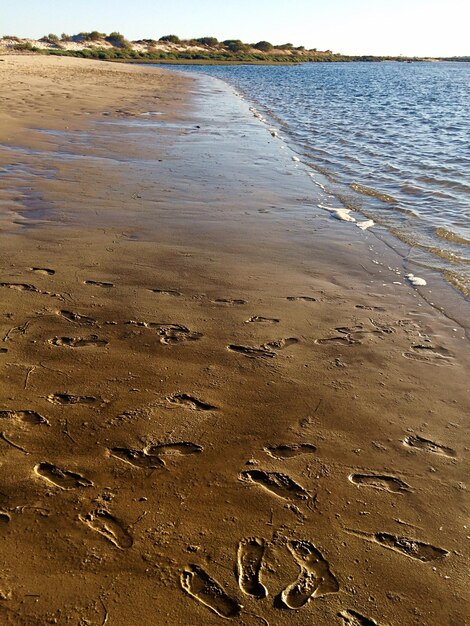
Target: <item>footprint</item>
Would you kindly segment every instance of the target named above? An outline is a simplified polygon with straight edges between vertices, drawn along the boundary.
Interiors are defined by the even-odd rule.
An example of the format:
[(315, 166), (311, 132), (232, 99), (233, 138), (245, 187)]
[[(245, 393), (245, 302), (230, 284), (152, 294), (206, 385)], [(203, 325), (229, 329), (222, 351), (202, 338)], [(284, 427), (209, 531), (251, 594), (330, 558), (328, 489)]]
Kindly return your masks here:
[(269, 350), (276, 350), (274, 351), (282, 350), (290, 346), (297, 344), (299, 341), (297, 338), (291, 337), (282, 339), (274, 340), (263, 345), (262, 348)]
[(286, 298), (288, 299), (286, 300), (293, 301), (298, 301), (315, 302), (317, 301), (316, 298), (309, 296), (290, 296)]
[(240, 473), (239, 478), (243, 481), (257, 484), (268, 491), (284, 499), (298, 499), (305, 500), (311, 496), (306, 490), (287, 475), (276, 472), (268, 472), (260, 470), (248, 470)]
[(34, 285), (23, 283), (18, 283), (0, 282), (0, 287), (8, 288), (19, 291), (26, 291), (40, 293), (40, 290), (35, 287)]
[(160, 337), (160, 342), (167, 345), (177, 343), (184, 341), (192, 341), (199, 340), (203, 335), (200, 333), (192, 331), (184, 325), (176, 324), (165, 324), (150, 322), (142, 322), (131, 320), (127, 324), (149, 329), (155, 330)]
[(79, 516), (80, 520), (88, 526), (94, 531), (100, 534), (120, 549), (129, 549), (133, 544), (133, 539), (125, 526), (116, 518), (104, 509), (98, 509), (89, 513), (85, 516)]
[(95, 325), (97, 322), (93, 318), (76, 313), (71, 311), (65, 310), (61, 310), (58, 314), (68, 320), (74, 322), (81, 323), (79, 324)]
[(226, 618), (231, 618), (236, 617), (240, 614), (242, 607), (237, 600), (227, 595), (218, 582), (210, 577), (202, 568), (195, 564), (191, 564), (185, 568), (181, 576), (180, 580), (183, 590), (221, 617)]
[(149, 290), (154, 293), (158, 293), (158, 294), (171, 296), (178, 297), (182, 295), (181, 292), (174, 290), (154, 289)]
[(247, 303), (247, 301), (243, 299), (232, 299), (218, 298), (220, 299), (215, 299), (211, 301), (214, 303), (228, 305), (243, 305)]
[(148, 454), (143, 450), (137, 450), (119, 447), (109, 449), (110, 455), (138, 468), (145, 468), (154, 469), (165, 465), (163, 461), (159, 456)]
[(165, 443), (148, 446), (146, 449), (146, 454), (159, 456), (184, 456), (201, 453), (203, 451), (203, 447), (197, 444), (190, 442), (177, 442), (173, 443)]
[(398, 478), (392, 476), (380, 475), (356, 474), (351, 474), (348, 480), (357, 485), (366, 486), (395, 493), (409, 492), (410, 490), (409, 486)]
[(261, 357), (274, 358), (276, 355), (276, 353), (263, 347), (258, 347), (246, 346), (231, 344), (227, 348), (231, 351), (235, 352), (240, 353), (249, 358)]
[(5, 419), (17, 421), (35, 425), (40, 424), (44, 424), (49, 425), (49, 421), (45, 418), (35, 411), (30, 410), (14, 411), (6, 410), (2, 410), (0, 413), (0, 419)]
[(60, 468), (50, 463), (41, 463), (35, 466), (34, 470), (40, 477), (64, 490), (68, 490), (83, 487), (89, 487), (94, 485), (91, 481), (77, 473), (72, 472), (68, 470)]
[(410, 435), (405, 438), (403, 442), (405, 446), (416, 448), (428, 452), (448, 457), (456, 457), (457, 455), (456, 451), (449, 447), (443, 446), (432, 441), (424, 438), (418, 435)]
[(8, 352), (8, 349), (6, 348), (0, 348), (0, 354), (4, 354)]
[(291, 540), (287, 545), (289, 550), (300, 567), (300, 571), (298, 579), (281, 592), (281, 599), (284, 605), (290, 609), (299, 609), (313, 598), (320, 597), (331, 593), (335, 593), (339, 591), (339, 585), (337, 580), (331, 571), (328, 563), (323, 557), (318, 549), (310, 542), (298, 540)]
[(246, 538), (239, 542), (237, 554), (237, 562), (238, 582), (241, 589), (245, 594), (261, 599), (267, 596), (268, 592), (266, 588), (260, 581), (260, 574), (265, 547), (265, 540), (261, 538)]
[(11, 521), (11, 517), (10, 516), (7, 512), (3, 511), (0, 511), (0, 524), (7, 524)]
[(88, 338), (76, 337), (55, 337), (48, 342), (53, 345), (63, 347), (79, 348), (84, 347), (105, 347), (109, 342), (105, 340), (99, 339), (96, 335), (92, 335)]
[(372, 542), (416, 560), (427, 562), (441, 559), (445, 557), (449, 554), (446, 550), (421, 542), (417, 540), (404, 537), (396, 536), (392, 534), (384, 532), (378, 532), (374, 534), (349, 529), (345, 529), (349, 532), (368, 541)]
[(374, 620), (366, 617), (355, 611), (351, 609), (347, 609), (337, 614), (343, 621), (345, 625), (350, 626), (378, 626), (378, 623)]
[(346, 335), (336, 336), (327, 338), (317, 339), (314, 343), (323, 345), (323, 344), (346, 345), (354, 345), (363, 343), (359, 340), (354, 338), (351, 335), (347, 334)]
[(171, 404), (185, 407), (193, 410), (204, 411), (212, 411), (217, 409), (217, 407), (202, 401), (195, 397), (185, 393), (181, 393), (179, 394), (175, 394), (167, 398), (167, 401)]
[(283, 444), (285, 445), (271, 446), (267, 446), (263, 449), (271, 456), (275, 458), (282, 459), (290, 458), (305, 454), (311, 454), (315, 453), (317, 449), (315, 445), (311, 444)]
[(246, 323), (265, 323), (274, 324), (279, 323), (280, 320), (276, 318), (271, 318), (259, 316), (253, 316), (246, 320)]
[(96, 397), (90, 396), (80, 396), (69, 394), (63, 393), (61, 394), (51, 394), (47, 396), (47, 400), (52, 403), (61, 405), (78, 404), (94, 404), (100, 400)]
[(453, 364), (451, 360), (452, 358), (450, 351), (443, 347), (439, 346), (434, 346), (431, 344), (416, 344), (411, 346), (412, 352), (407, 352), (403, 353), (403, 356), (408, 359), (440, 366), (452, 366)]
[(385, 308), (381, 307), (374, 306), (360, 305), (356, 305), (356, 308), (364, 310), (374, 311), (381, 312), (385, 312), (386, 310)]
[(109, 289), (114, 287), (114, 284), (109, 282), (96, 281), (92, 280), (87, 280), (83, 283), (90, 285), (97, 286), (103, 288)]
[(45, 275), (53, 275), (55, 274), (55, 270), (54, 270), (47, 268), (32, 267), (30, 270), (38, 274)]

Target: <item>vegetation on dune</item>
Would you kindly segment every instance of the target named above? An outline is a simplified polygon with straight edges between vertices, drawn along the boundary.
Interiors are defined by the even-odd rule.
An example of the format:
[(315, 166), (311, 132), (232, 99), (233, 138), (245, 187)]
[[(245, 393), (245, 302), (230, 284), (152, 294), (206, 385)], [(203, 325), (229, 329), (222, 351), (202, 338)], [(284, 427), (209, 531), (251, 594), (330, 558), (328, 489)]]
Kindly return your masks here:
[[(292, 43), (276, 45), (264, 40), (251, 44), (245, 43), (239, 39), (232, 39), (219, 42), (216, 37), (208, 36), (187, 40), (180, 38), (173, 34), (162, 36), (158, 39), (146, 39), (130, 42), (120, 32), (113, 32), (108, 35), (97, 30), (89, 32), (81, 32), (75, 35), (62, 34), (60, 38), (52, 33), (41, 38), (40, 42), (49, 47), (38, 46), (36, 42), (26, 41), (13, 37), (2, 37), (10, 41), (10, 47), (16, 51), (32, 52), (106, 60), (157, 63), (163, 62), (176, 63), (283, 63), (357, 61), (375, 61), (394, 60), (398, 61), (417, 60), (404, 57), (349, 56), (334, 53), (330, 50), (320, 52), (315, 48), (308, 50), (303, 46), (294, 47)], [(460, 58), (453, 58), (447, 60), (469, 60)], [(69, 43), (84, 45), (72, 47)]]

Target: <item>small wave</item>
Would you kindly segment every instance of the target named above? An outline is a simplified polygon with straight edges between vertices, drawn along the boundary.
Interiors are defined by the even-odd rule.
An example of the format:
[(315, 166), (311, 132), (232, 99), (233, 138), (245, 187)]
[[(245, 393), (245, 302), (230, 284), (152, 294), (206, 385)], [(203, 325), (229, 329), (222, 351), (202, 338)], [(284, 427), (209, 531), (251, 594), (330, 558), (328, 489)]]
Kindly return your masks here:
[(449, 270), (445, 270), (444, 275), (449, 283), (455, 287), (459, 291), (465, 295), (466, 297), (470, 297), (470, 285), (468, 281), (464, 277), (457, 273)]
[(389, 204), (396, 204), (397, 200), (392, 196), (370, 188), (365, 186), (358, 183), (353, 182), (350, 186), (355, 191), (364, 195), (370, 196)]
[(442, 227), (437, 227), (435, 230), (435, 234), (442, 239), (449, 241), (467, 246), (470, 246), (470, 240), (464, 238)]

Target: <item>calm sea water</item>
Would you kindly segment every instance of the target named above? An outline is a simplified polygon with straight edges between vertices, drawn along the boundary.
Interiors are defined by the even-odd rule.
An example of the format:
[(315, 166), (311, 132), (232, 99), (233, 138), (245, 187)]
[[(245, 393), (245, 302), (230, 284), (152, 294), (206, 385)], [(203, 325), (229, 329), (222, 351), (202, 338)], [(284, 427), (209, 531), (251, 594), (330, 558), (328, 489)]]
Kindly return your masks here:
[(470, 63), (317, 63), (294, 66), (177, 66), (181, 70), (208, 74), (229, 82), (274, 123), (304, 162), (327, 177), (327, 189), (347, 207), (357, 209), (385, 226), (412, 247), (413, 260), (439, 269), (468, 296), (470, 289)]

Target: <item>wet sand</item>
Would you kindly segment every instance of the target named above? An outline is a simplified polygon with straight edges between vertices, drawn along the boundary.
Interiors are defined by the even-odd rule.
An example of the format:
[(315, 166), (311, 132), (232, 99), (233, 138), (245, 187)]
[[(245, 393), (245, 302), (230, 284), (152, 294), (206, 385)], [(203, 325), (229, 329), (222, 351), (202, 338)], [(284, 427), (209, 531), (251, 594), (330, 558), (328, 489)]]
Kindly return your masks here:
[(105, 624), (121, 626), (168, 624), (221, 624), (223, 617), (244, 625), (463, 625), (468, 615), (468, 347), (465, 328), (430, 305), (439, 276), (427, 273), (428, 287), (413, 288), (402, 278), (409, 268), (376, 234), (336, 221), (317, 207), (322, 193), (288, 150), (249, 113), (248, 105), (217, 81), (192, 79), (151, 68), (109, 65), (75, 59), (7, 56), (0, 64), (0, 240), (0, 451), (0, 530), (2, 537), (0, 612), (2, 624)]

